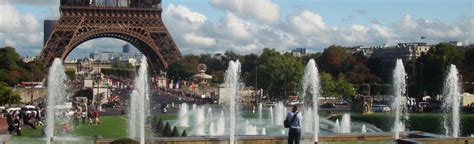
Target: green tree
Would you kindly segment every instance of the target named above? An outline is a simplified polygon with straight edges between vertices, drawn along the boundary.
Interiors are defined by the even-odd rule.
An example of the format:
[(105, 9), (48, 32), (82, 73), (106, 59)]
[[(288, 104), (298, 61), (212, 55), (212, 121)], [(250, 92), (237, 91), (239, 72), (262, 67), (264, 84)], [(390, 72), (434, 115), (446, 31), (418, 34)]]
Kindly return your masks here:
[(21, 101), (21, 97), (14, 91), (5, 83), (0, 82), (0, 105), (3, 105), (11, 103), (12, 104), (20, 103)]
[(422, 56), (418, 59), (418, 63), (423, 64), (422, 68), (423, 68), (423, 81), (419, 81), (423, 83), (423, 89), (427, 91), (429, 95), (435, 95), (440, 94), (443, 86), (444, 81), (444, 77), (448, 69), (447, 68), (450, 64), (454, 64), (460, 66), (464, 60), (464, 56), (462, 52), (454, 45), (447, 43), (440, 43), (435, 46), (429, 50), (427, 54)]
[(186, 63), (182, 61), (176, 61), (169, 66), (169, 70), (167, 72), (168, 77), (175, 80), (187, 80), (192, 78), (192, 77), (195, 73), (195, 69), (193, 69), (192, 65), (188, 63)]
[(342, 75), (338, 76), (337, 80), (334, 80), (330, 73), (321, 73), (320, 78), (321, 82), (322, 96), (325, 97), (335, 97), (339, 99), (341, 99), (350, 100), (355, 94), (355, 90), (352, 84), (348, 82), (345, 78), (345, 76), (341, 74)]
[(169, 137), (171, 136), (172, 132), (172, 130), (170, 124), (167, 122), (163, 131), (162, 136)]
[(26, 62), (25, 64), (22, 59), (18, 53), (16, 53), (15, 48), (9, 47), (3, 47), (5, 48), (0, 48), (0, 74), (1, 78), (0, 79), (1, 81), (6, 83), (9, 85), (13, 85), (19, 82), (23, 81), (27, 81), (30, 76), (27, 76), (30, 74), (25, 69), (27, 66)]
[(180, 136), (179, 131), (176, 126), (175, 126), (172, 131), (171, 136), (172, 137), (179, 137)]
[(260, 59), (261, 62), (257, 68), (258, 70), (258, 85), (264, 89), (265, 93), (269, 95), (272, 99), (277, 100), (281, 100), (285, 99), (290, 95), (296, 95), (300, 87), (300, 80), (303, 75), (304, 67), (300, 61), (300, 60), (294, 57), (289, 54), (281, 54), (277, 52), (273, 49), (264, 49)]
[(344, 47), (335, 45), (333, 45), (328, 48), (324, 50), (324, 51), (317, 62), (321, 72), (326, 72), (330, 73), (334, 76), (338, 76), (340, 72), (341, 73), (347, 72), (355, 63), (356, 61), (352, 56), (351, 54), (347, 53)]
[(185, 131), (184, 129), (181, 135), (181, 137), (187, 137), (188, 133), (187, 135), (186, 129)]

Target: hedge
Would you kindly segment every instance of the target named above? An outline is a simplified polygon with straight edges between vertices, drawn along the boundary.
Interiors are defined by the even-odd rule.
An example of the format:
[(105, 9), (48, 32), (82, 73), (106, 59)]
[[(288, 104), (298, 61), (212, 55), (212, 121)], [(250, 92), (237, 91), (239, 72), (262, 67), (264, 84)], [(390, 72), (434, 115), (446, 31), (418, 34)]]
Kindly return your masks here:
[[(417, 113), (412, 113), (414, 114), (410, 114), (410, 118), (407, 124), (407, 128), (412, 131), (422, 131), (432, 133), (440, 134), (444, 134), (443, 121), (443, 114), (429, 113), (425, 113), (421, 114)], [(372, 124), (381, 129), (385, 131), (391, 131), (394, 123), (393, 114), (389, 113), (381, 113), (377, 114), (355, 114), (351, 115), (352, 121), (360, 121)], [(474, 114), (463, 114), (461, 118), (461, 136), (469, 136), (474, 133)], [(341, 116), (337, 116), (332, 118), (333, 120), (337, 118), (341, 119)]]

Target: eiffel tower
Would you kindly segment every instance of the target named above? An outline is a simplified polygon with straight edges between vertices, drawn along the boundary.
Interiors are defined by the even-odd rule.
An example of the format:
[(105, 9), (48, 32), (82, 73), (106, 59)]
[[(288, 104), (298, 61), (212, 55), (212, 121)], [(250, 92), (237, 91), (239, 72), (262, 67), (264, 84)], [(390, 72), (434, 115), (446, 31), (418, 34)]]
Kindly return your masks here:
[(161, 18), (162, 11), (161, 6), (161, 0), (60, 0), (60, 16), (47, 40), (43, 49), (38, 58), (50, 66), (55, 58), (61, 58), (63, 61), (69, 54), (73, 50), (82, 43), (99, 38), (116, 38), (127, 42), (134, 46), (146, 56), (150, 67), (156, 72), (160, 70), (167, 70), (170, 63), (181, 58), (181, 54)]

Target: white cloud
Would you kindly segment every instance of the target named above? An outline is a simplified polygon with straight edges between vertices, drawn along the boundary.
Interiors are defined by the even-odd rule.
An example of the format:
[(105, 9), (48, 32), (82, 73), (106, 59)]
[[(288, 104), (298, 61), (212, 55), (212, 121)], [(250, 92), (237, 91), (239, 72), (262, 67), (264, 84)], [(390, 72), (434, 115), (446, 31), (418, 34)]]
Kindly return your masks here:
[(280, 7), (278, 4), (274, 3), (270, 0), (211, 0), (211, 4), (216, 7), (222, 9), (223, 9), (236, 14), (239, 16), (246, 18), (251, 18), (261, 22), (269, 23), (278, 21), (280, 17)]
[[(428, 38), (424, 40), (431, 43), (455, 40), (461, 41), (465, 43), (474, 42), (474, 17), (463, 17), (456, 21), (450, 22), (413, 17), (408, 15), (391, 23), (351, 24), (337, 26), (325, 21), (325, 17), (311, 10), (304, 10), (296, 12), (284, 18), (279, 19), (279, 8), (273, 12), (258, 10), (254, 11), (255, 7), (262, 7), (257, 3), (271, 3), (271, 0), (257, 0), (253, 3), (249, 0), (235, 1), (213, 0), (210, 2), (215, 6), (229, 11), (216, 20), (211, 20), (204, 14), (193, 10), (189, 7), (181, 5), (170, 4), (164, 7), (163, 16), (164, 22), (174, 39), (183, 54), (215, 53), (230, 50), (241, 53), (258, 53), (262, 48), (271, 47), (281, 51), (286, 51), (298, 47), (306, 47), (310, 51), (318, 51), (330, 45), (335, 44), (348, 46), (361, 45), (368, 45), (395, 44), (399, 42), (406, 42), (417, 41), (422, 35)], [(18, 12), (10, 1), (0, 1), (0, 18), (9, 20), (0, 21), (0, 46), (5, 43), (16, 46), (21, 47), (21, 52), (38, 54), (41, 50), (42, 42), (42, 24), (31, 14)], [(106, 50), (115, 47), (120, 48), (125, 42), (112, 39), (99, 39), (87, 42), (79, 46), (77, 51), (83, 53)], [(254, 4), (244, 8), (249, 3)], [(276, 14), (276, 18), (269, 18)], [(229, 4), (237, 4), (232, 6)], [(265, 17), (258, 16), (265, 15)]]
[(212, 46), (216, 44), (216, 40), (212, 38), (206, 37), (201, 36), (197, 35), (196, 34), (191, 32), (184, 35), (184, 40), (189, 44), (201, 47), (208, 47)]
[(170, 4), (167, 7), (166, 11), (165, 9), (165, 15), (169, 16), (170, 17), (177, 17), (177, 18), (186, 20), (190, 23), (204, 23), (207, 19), (207, 17), (201, 13), (193, 12), (188, 8), (182, 5), (178, 5)]
[(39, 28), (39, 24), (37, 19), (31, 14), (23, 14), (25, 15), (20, 14), (12, 4), (7, 1), (0, 1), (0, 18), (2, 19), (0, 22), (0, 33), (18, 33), (35, 31)]

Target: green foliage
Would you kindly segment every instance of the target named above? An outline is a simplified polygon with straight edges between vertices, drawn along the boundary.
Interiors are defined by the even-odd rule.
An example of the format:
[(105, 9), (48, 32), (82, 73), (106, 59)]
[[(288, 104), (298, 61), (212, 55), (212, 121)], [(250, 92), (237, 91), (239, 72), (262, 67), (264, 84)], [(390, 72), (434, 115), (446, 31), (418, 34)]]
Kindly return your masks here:
[(172, 131), (171, 136), (172, 137), (179, 137), (180, 136), (178, 128), (175, 126)]
[[(443, 86), (444, 76), (446, 73), (447, 69), (450, 64), (454, 64), (460, 66), (464, 60), (464, 56), (462, 52), (455, 46), (451, 44), (445, 43), (441, 43), (430, 49), (427, 54), (422, 56), (417, 60), (417, 64), (421, 64), (420, 65), (422, 69), (423, 81), (417, 80), (412, 81), (412, 83), (423, 83), (423, 89), (427, 91), (429, 95), (435, 95), (440, 94)], [(416, 72), (421, 72), (421, 70), (419, 71), (417, 70)]]
[(186, 129), (185, 131), (184, 129), (181, 135), (181, 137), (187, 137), (188, 133), (187, 135)]
[(345, 51), (345, 48), (340, 46), (334, 45), (333, 45), (326, 49), (325, 49), (320, 58), (318, 62), (319, 68), (320, 66), (320, 71), (330, 73), (334, 76), (338, 76), (340, 72), (341, 73), (346, 72), (350, 69), (352, 64), (355, 63), (355, 59), (349, 54)]
[[(160, 135), (163, 133), (165, 127), (163, 122), (162, 119), (157, 116), (155, 116), (153, 122), (154, 126), (153, 124), (156, 134), (157, 132), (159, 136)], [(158, 119), (160, 120), (155, 120)]]
[(11, 89), (8, 85), (2, 82), (0, 82), (0, 105), (4, 105), (9, 103), (10, 101), (13, 104), (19, 103), (21, 102), (21, 98), (18, 93), (17, 93)]
[(290, 95), (296, 95), (296, 94), (300, 87), (300, 80), (303, 75), (304, 67), (300, 61), (300, 60), (288, 54), (281, 55), (273, 49), (264, 49), (260, 59), (261, 59), (261, 63), (258, 67), (258, 79), (259, 87), (262, 87), (265, 91), (272, 99), (276, 100), (280, 100), (285, 99)]
[(337, 80), (333, 80), (331, 74), (327, 73), (321, 73), (320, 77), (321, 81), (322, 96), (327, 97), (336, 97), (340, 99), (344, 99), (348, 100), (352, 98), (355, 94), (355, 90), (352, 84), (345, 80), (345, 77), (341, 74), (338, 78)]
[(27, 64), (23, 62), (23, 61), (19, 54), (15, 52), (15, 48), (9, 47), (3, 47), (5, 48), (0, 48), (0, 81), (7, 83), (9, 85), (13, 85), (22, 81), (27, 81), (29, 77), (30, 78), (31, 78), (30, 73), (26, 70), (27, 66)]
[(169, 66), (169, 71), (168, 69), (167, 74), (171, 79), (178, 80), (187, 80), (191, 79), (194, 74), (196, 74), (196, 69), (194, 69), (192, 65), (188, 63), (186, 63), (182, 61), (176, 61)]
[(139, 144), (139, 142), (129, 138), (122, 138), (120, 139), (119, 139), (112, 141), (112, 144)]
[(162, 136), (169, 137), (171, 136), (172, 132), (172, 130), (170, 124), (167, 122), (165, 126), (163, 131)]

